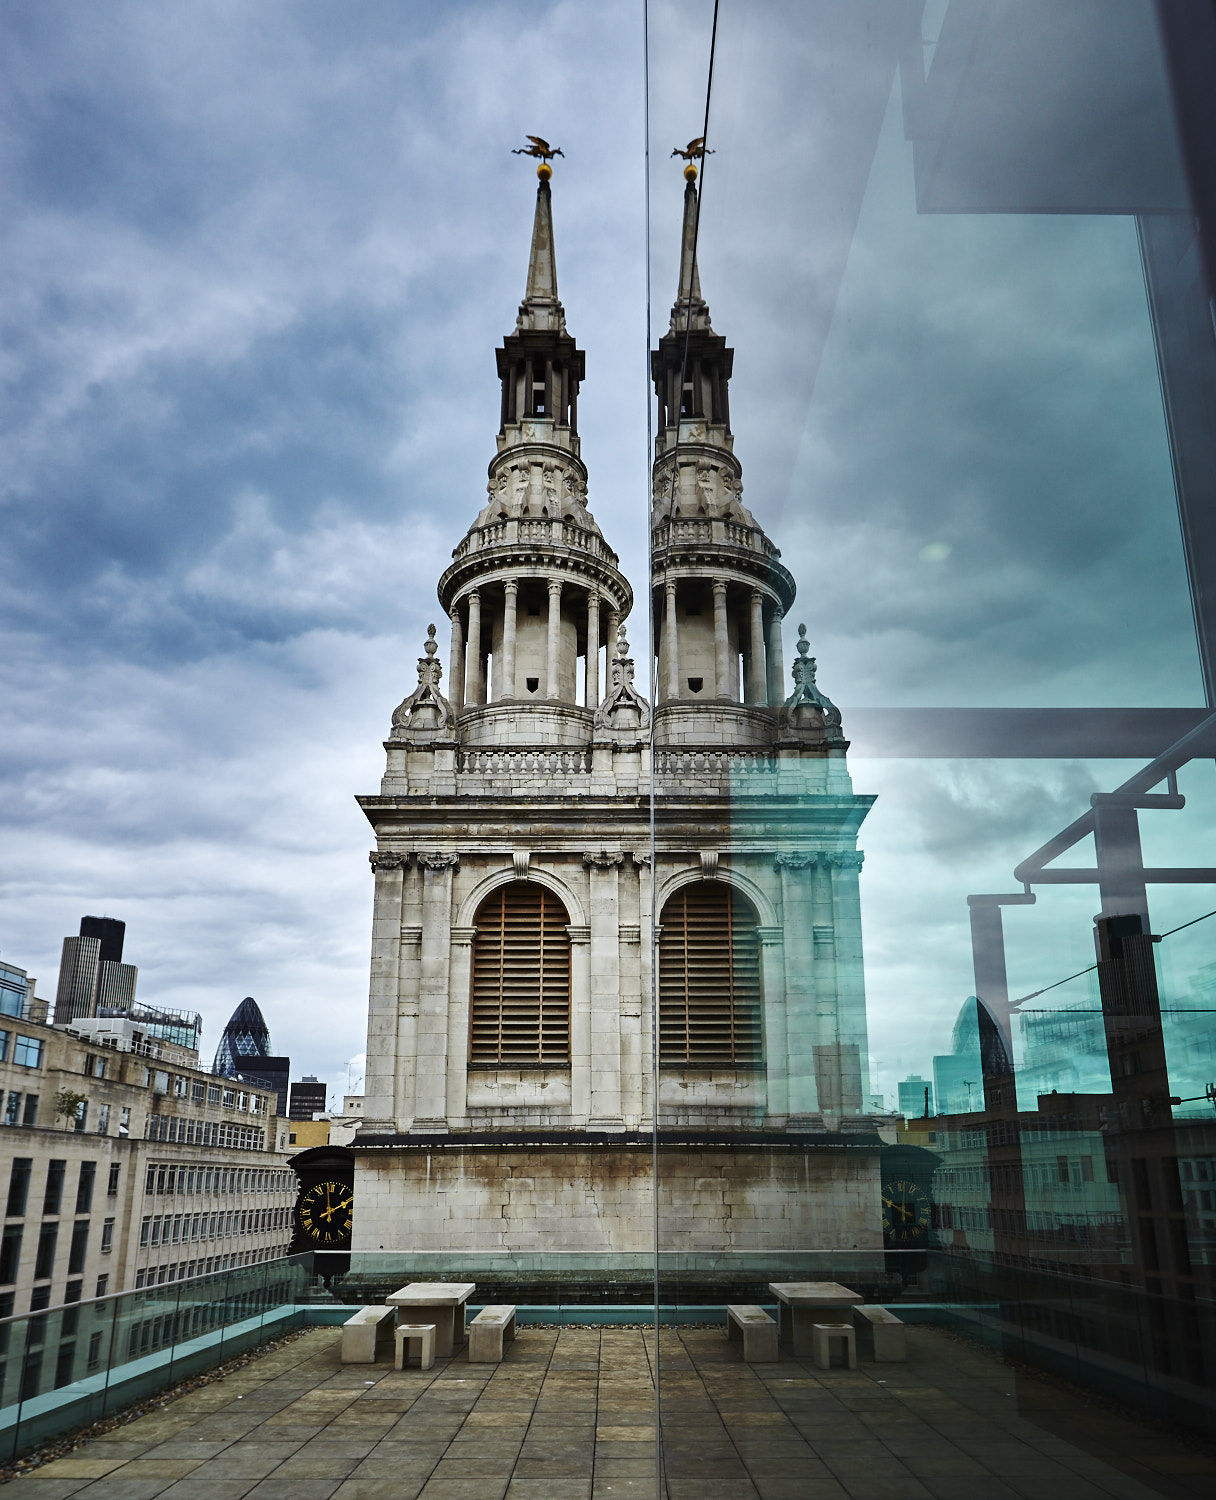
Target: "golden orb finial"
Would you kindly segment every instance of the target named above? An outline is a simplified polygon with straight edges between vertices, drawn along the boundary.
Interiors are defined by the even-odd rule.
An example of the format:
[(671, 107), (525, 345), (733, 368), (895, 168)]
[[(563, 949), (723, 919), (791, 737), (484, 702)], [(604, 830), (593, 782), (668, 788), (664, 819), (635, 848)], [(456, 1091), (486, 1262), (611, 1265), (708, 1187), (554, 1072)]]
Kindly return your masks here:
[(684, 169), (683, 174), (687, 181), (692, 182), (696, 180), (698, 174), (696, 166), (690, 161)]
[(552, 169), (547, 161), (542, 161), (538, 164), (537, 171), (537, 176), (543, 181), (548, 181), (552, 176)]

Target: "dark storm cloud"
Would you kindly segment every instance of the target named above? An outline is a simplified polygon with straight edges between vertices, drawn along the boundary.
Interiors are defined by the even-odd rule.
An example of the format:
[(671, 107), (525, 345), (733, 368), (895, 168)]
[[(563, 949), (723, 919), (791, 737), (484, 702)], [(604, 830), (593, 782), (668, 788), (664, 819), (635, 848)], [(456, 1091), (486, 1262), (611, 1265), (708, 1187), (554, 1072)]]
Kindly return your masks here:
[[(59, 941), (88, 909), (122, 914), (144, 996), (203, 1009), (211, 1034), (244, 992), (260, 997), (277, 1043), (323, 1074), (361, 1049), (365, 1016), (368, 834), (352, 793), (377, 787), (389, 713), (416, 681), (415, 663), (448, 553), (481, 505), (499, 406), (492, 348), (512, 324), (524, 281), (535, 177), (509, 150), (530, 129), (554, 136), (568, 153), (555, 184), (559, 272), (572, 329), (590, 351), (582, 420), (595, 509), (637, 571), (644, 491), (644, 405), (633, 378), (641, 350), (640, 33), (626, 7), (235, 5), (216, 1), (176, 11), (134, 2), (94, 10), (54, 3), (9, 7), (3, 20), (5, 253), (10, 292), (0, 356), (5, 395), (3, 662), (5, 815), (22, 856), (6, 866), (4, 953), (53, 988)], [(539, 67), (548, 80), (542, 93), (519, 84)]]
[[(0, 63), (7, 310), (0, 351), (6, 422), (2, 652), (4, 815), (19, 853), (6, 864), (3, 953), (53, 987), (60, 940), (88, 909), (124, 916), (144, 996), (204, 1010), (211, 1041), (240, 996), (253, 992), (296, 1065), (329, 1078), (363, 1048), (369, 923), (368, 830), (351, 794), (377, 789), (391, 709), (410, 689), (439, 574), (482, 501), (499, 406), (492, 348), (511, 327), (524, 281), (535, 177), (508, 148), (537, 131), (564, 147), (553, 183), (559, 289), (588, 368), (578, 410), (593, 511), (640, 597), (628, 630), (644, 673), (647, 493), (641, 24), (635, 5), (208, 3), (169, 8), (138, 0), (92, 8), (43, 0), (6, 8)], [(825, 687), (838, 703), (1193, 702), (1193, 660), (1151, 343), (1130, 222), (917, 215), (894, 74), (910, 8), (896, 0), (722, 6), (701, 243), (701, 274), (716, 326), (737, 349), (731, 413), (750, 504), (795, 573)], [(1014, 863), (1125, 773), (1110, 765), (970, 767), (869, 762), (855, 767), (856, 788), (880, 796), (862, 831), (864, 912), (873, 1049), (889, 1072), (926, 1067), (971, 986), (965, 895), (1007, 886)], [(667, 152), (701, 131), (711, 3), (651, 3), (651, 257), (654, 335), (665, 329), (676, 280), (682, 176)], [(1062, 973), (1076, 934), (1048, 921), (1045, 904), (1023, 922), (1044, 921), (1035, 964)]]

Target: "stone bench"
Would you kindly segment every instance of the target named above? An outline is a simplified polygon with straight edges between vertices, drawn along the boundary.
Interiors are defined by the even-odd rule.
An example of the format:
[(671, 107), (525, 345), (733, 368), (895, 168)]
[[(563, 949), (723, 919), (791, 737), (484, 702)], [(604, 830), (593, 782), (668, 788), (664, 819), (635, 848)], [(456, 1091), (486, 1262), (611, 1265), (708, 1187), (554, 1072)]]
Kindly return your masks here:
[(907, 1355), (906, 1325), (896, 1316), (884, 1307), (876, 1305), (862, 1305), (854, 1309), (855, 1314), (872, 1333), (875, 1362), (906, 1362)]
[(468, 1325), (468, 1362), (502, 1362), (504, 1339), (514, 1340), (516, 1331), (516, 1305), (493, 1305), (484, 1307)]
[(398, 1324), (395, 1330), (395, 1369), (402, 1370), (413, 1362), (413, 1347), (418, 1346), (417, 1364), (420, 1369), (425, 1370), (432, 1368), (435, 1362), (436, 1328), (434, 1324)]
[(847, 1368), (852, 1369), (857, 1366), (855, 1333), (852, 1325), (839, 1323), (815, 1323), (812, 1328), (812, 1350), (814, 1363), (818, 1368), (826, 1370), (831, 1368), (832, 1343), (842, 1343)]
[(391, 1347), (396, 1309), (389, 1306), (368, 1306), (359, 1310), (342, 1325), (340, 1360), (344, 1363), (376, 1363), (378, 1350)]
[(728, 1336), (733, 1342), (742, 1343), (742, 1359), (748, 1363), (777, 1361), (778, 1357), (778, 1324), (764, 1309), (757, 1305), (727, 1305)]

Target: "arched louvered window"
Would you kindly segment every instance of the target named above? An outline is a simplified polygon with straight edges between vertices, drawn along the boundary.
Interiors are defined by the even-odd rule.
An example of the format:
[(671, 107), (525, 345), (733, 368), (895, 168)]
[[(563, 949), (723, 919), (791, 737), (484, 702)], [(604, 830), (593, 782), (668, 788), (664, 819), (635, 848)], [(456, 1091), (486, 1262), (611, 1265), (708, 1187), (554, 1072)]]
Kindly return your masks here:
[(569, 1064), (570, 1000), (570, 947), (565, 906), (540, 884), (521, 881), (503, 886), (484, 901), (475, 915), (470, 1042), (471, 1066), (561, 1066)]
[(748, 901), (724, 882), (703, 882), (680, 889), (666, 904), (662, 912), (659, 945), (659, 994), (660, 1064), (666, 1066), (760, 1065), (762, 1058), (762, 1025), (758, 930), (755, 912)]

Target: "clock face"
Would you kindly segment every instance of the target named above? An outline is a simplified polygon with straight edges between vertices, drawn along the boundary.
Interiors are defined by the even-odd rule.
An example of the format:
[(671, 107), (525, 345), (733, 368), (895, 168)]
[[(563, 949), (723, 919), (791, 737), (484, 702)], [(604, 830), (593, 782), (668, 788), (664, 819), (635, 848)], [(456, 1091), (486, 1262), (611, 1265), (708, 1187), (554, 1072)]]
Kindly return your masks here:
[(910, 1179), (894, 1179), (883, 1184), (881, 1189), (882, 1211), (882, 1227), (889, 1243), (899, 1246), (911, 1246), (925, 1244), (932, 1217), (931, 1204), (921, 1185)]
[(319, 1245), (343, 1243), (349, 1239), (352, 1226), (353, 1189), (347, 1185), (333, 1180), (322, 1180), (311, 1187), (300, 1198), (298, 1208), (300, 1224), (305, 1234)]

